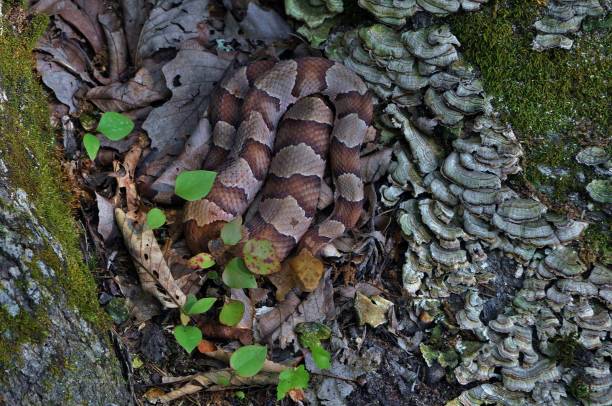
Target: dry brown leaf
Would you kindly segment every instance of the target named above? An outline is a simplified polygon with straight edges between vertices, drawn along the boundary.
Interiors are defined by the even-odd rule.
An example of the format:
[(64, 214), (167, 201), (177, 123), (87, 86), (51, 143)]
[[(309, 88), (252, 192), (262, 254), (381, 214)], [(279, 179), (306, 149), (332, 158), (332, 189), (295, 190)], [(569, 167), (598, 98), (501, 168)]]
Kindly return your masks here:
[(119, 228), (122, 233), (126, 245), (135, 263), (142, 286), (144, 290), (152, 294), (167, 308), (174, 308), (182, 306), (186, 300), (186, 296), (177, 284), (165, 260), (152, 230), (146, 227), (136, 224), (128, 218), (125, 212), (118, 208), (115, 211), (115, 217)]
[(267, 340), (271, 334), (275, 332), (278, 328), (295, 310), (300, 303), (300, 300), (296, 294), (292, 292), (290, 292), (285, 299), (279, 302), (276, 307), (257, 317), (257, 329), (260, 337)]
[(98, 15), (103, 13), (104, 9), (104, 2), (100, 0), (78, 0), (74, 2), (66, 0), (42, 0), (35, 3), (30, 9), (31, 12), (36, 14), (59, 15), (71, 25), (75, 27), (87, 40), (96, 54), (102, 54), (104, 51), (104, 35), (101, 27), (97, 20)]
[(115, 82), (119, 80), (121, 75), (128, 69), (128, 48), (121, 21), (114, 12), (107, 11), (103, 14), (98, 15), (98, 21), (101, 25), (105, 35), (108, 53), (108, 76), (111, 82)]
[(140, 205), (140, 201), (134, 180), (135, 171), (143, 150), (148, 141), (144, 134), (140, 134), (137, 141), (130, 148), (126, 155), (122, 164), (117, 161), (113, 163), (115, 173), (108, 175), (116, 178), (118, 185), (117, 192), (118, 196), (116, 196), (117, 201), (121, 201), (119, 194), (124, 191), (126, 198), (128, 214), (131, 218), (141, 220), (137, 215), (138, 210)]
[(213, 342), (203, 339), (202, 340), (198, 345), (198, 351), (205, 354), (208, 353), (214, 352), (216, 350), (216, 346)]
[(198, 326), (202, 331), (203, 335), (210, 338), (217, 338), (231, 340), (239, 340), (244, 345), (253, 344), (253, 333), (251, 329), (244, 329), (233, 327), (225, 326), (213, 321), (204, 321), (198, 320)]
[(161, 397), (165, 395), (165, 393), (162, 389), (154, 387), (149, 389), (145, 392), (144, 396), (147, 400), (151, 402), (155, 402), (157, 400)]
[(102, 237), (105, 242), (109, 241), (112, 236), (116, 235), (117, 231), (116, 225), (114, 219), (114, 205), (110, 200), (105, 198), (97, 193), (95, 193), (98, 210), (98, 220), (97, 231)]
[(149, 105), (164, 98), (163, 88), (158, 90), (155, 78), (147, 68), (141, 68), (136, 72), (135, 76), (126, 82), (115, 82), (109, 85), (94, 87), (87, 92), (86, 98), (103, 111), (124, 111), (131, 110)]
[[(273, 373), (261, 372), (254, 376), (245, 378), (238, 376), (232, 369), (223, 369), (194, 375), (190, 381), (182, 387), (157, 398), (159, 400), (166, 403), (203, 390), (229, 390), (243, 387), (275, 385), (278, 381), (278, 373)], [(223, 385), (229, 382), (229, 385)]]
[(295, 402), (301, 402), (304, 400), (305, 396), (304, 391), (301, 389), (291, 389), (288, 394), (291, 399)]
[(324, 272), (324, 266), (321, 260), (313, 255), (309, 250), (302, 249), (298, 255), (291, 258), (287, 261), (293, 272), (292, 274), (297, 287), (306, 292), (311, 292), (315, 290)]
[(305, 322), (322, 322), (335, 316), (335, 308), (333, 298), (333, 289), (329, 271), (320, 284), (313, 292), (309, 294), (305, 300), (300, 303), (296, 295), (292, 292), (288, 295), (286, 300), (280, 303), (273, 309), (259, 317), (257, 325), (260, 337), (271, 343), (278, 339), (280, 347), (283, 349), (289, 344), (296, 342), (296, 336), (293, 330), (298, 323)]
[(277, 301), (281, 302), (285, 300), (286, 295), (296, 286), (295, 281), (293, 277), (293, 272), (287, 261), (286, 261), (281, 264), (281, 271), (267, 276), (268, 280), (277, 288), (275, 294)]
[(208, 119), (203, 119), (199, 123), (193, 133), (187, 140), (185, 144), (184, 149), (177, 159), (172, 161), (165, 171), (149, 186), (150, 192), (150, 197), (153, 201), (164, 204), (170, 204), (176, 202), (178, 198), (174, 192), (175, 180), (179, 173), (183, 171), (195, 170), (201, 167), (203, 157), (207, 155), (210, 145), (209, 141), (211, 136), (211, 131), (210, 124)]

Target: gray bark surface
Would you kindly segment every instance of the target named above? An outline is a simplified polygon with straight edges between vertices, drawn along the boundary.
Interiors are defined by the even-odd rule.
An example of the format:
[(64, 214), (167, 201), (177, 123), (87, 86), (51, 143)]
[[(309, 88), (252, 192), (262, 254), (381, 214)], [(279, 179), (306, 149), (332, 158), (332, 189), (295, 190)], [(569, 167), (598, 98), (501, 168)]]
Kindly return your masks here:
[[(8, 184), (4, 165), (0, 159), (0, 170), (5, 176), (0, 175), (0, 304), (12, 317), (23, 317), (24, 313), (33, 312), (37, 305), (45, 303), (49, 325), (46, 338), (35, 344), (22, 344), (19, 352), (11, 355), (13, 362), (9, 365), (3, 365), (0, 374), (0, 404), (12, 405), (126, 405), (130, 403), (130, 396), (113, 351), (108, 348), (109, 342), (100, 332), (96, 332), (79, 314), (77, 310), (69, 307), (64, 296), (53, 294), (32, 276), (33, 269), (27, 265), (47, 243), (51, 243), (58, 256), (62, 258), (62, 248), (53, 242), (51, 235), (38, 223), (26, 194), (21, 190), (12, 190)], [(56, 273), (63, 270), (53, 269), (41, 261), (37, 263), (47, 281), (57, 282)], [(4, 335), (13, 333), (8, 329)]]

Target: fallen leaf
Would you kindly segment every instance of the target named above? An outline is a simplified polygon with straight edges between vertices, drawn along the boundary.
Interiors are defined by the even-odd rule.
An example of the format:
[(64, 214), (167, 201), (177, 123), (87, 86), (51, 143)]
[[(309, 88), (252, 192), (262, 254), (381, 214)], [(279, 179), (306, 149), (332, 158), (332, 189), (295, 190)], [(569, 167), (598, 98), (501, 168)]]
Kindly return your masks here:
[(151, 148), (155, 151), (154, 158), (168, 155), (177, 156), (182, 152), (186, 140), (194, 131), (209, 104), (209, 96), (215, 85), (223, 76), (230, 62), (219, 57), (201, 48), (191, 47), (180, 50), (174, 59), (165, 65), (162, 70), (166, 79), (166, 84), (172, 93), (171, 99), (159, 107), (152, 110), (142, 126), (151, 140)]
[(251, 329), (244, 329), (233, 327), (224, 326), (216, 322), (208, 321), (202, 321), (198, 321), (198, 325), (202, 331), (204, 336), (211, 338), (216, 338), (230, 340), (239, 340), (244, 345), (251, 344), (253, 341), (253, 334)]
[(215, 265), (214, 259), (211, 254), (205, 253), (199, 253), (188, 260), (186, 265), (193, 270), (206, 269), (211, 267)]
[(104, 34), (100, 25), (97, 20), (98, 16), (104, 12), (104, 2), (99, 0), (77, 0), (73, 2), (66, 0), (40, 0), (31, 6), (30, 11), (35, 14), (59, 15), (66, 21), (77, 29), (87, 40), (93, 49), (95, 54), (104, 54)]
[(150, 185), (146, 185), (148, 177), (144, 176), (138, 179), (140, 189), (148, 189), (147, 197), (156, 202), (164, 204), (169, 204), (178, 202), (178, 196), (175, 195), (175, 184), (178, 174), (185, 171), (191, 171), (200, 168), (204, 157), (207, 155), (210, 147), (211, 130), (209, 120), (205, 118), (201, 120), (193, 133), (186, 141), (184, 148), (179, 157), (172, 161), (163, 172), (157, 177), (152, 177), (153, 181)]
[(253, 325), (254, 314), (255, 312), (253, 306), (249, 297), (245, 293), (243, 289), (231, 289), (231, 299), (241, 302), (243, 305), (244, 310), (243, 315), (239, 322), (234, 326), (242, 329), (252, 329)]
[(293, 277), (298, 287), (302, 290), (308, 292), (314, 291), (319, 284), (320, 279), (324, 272), (324, 266), (322, 262), (319, 258), (313, 256), (311, 252), (306, 249), (302, 249), (298, 255), (289, 259), (288, 262), (293, 272)]
[(117, 235), (117, 228), (114, 217), (114, 210), (115, 208), (113, 204), (110, 200), (105, 198), (97, 193), (95, 192), (98, 211), (98, 224), (97, 229), (98, 233), (102, 236), (104, 242), (108, 242), (112, 237)]
[(329, 271), (327, 272), (321, 283), (314, 292), (310, 293), (304, 301), (300, 302), (293, 292), (289, 293), (286, 300), (280, 303), (272, 310), (257, 317), (257, 326), (260, 336), (269, 343), (272, 343), (278, 339), (280, 348), (283, 349), (288, 345), (292, 343), (297, 343), (297, 339), (294, 329), (297, 324), (305, 322), (321, 322), (331, 319), (335, 316), (335, 308), (333, 298), (333, 289)]
[(75, 113), (77, 109), (74, 98), (75, 93), (80, 89), (80, 82), (76, 77), (54, 62), (46, 59), (43, 55), (37, 54), (36, 59), (37, 65), (37, 70), (42, 76), (43, 83), (53, 91), (58, 100), (69, 107), (70, 113)]
[(208, 10), (209, 0), (184, 0), (179, 2), (171, 0), (162, 0), (155, 3), (155, 7), (149, 12), (149, 18), (145, 21), (139, 34), (139, 41), (137, 47), (137, 56), (136, 65), (139, 65), (141, 61), (152, 56), (156, 52), (163, 49), (178, 49), (180, 45), (189, 39), (199, 37), (199, 32), (198, 25), (207, 19), (209, 15)]
[(164, 258), (161, 250), (154, 235), (152, 230), (136, 224), (131, 220), (127, 218), (126, 213), (122, 210), (116, 207), (115, 212), (115, 217), (119, 228), (123, 235), (125, 243), (135, 263), (143, 289), (156, 297), (162, 304), (165, 308), (173, 308), (180, 307), (186, 302), (186, 296), (177, 285)]
[(389, 310), (393, 305), (393, 303), (385, 299), (381, 296), (376, 296), (368, 297), (358, 291), (357, 292), (355, 298), (355, 307), (360, 325), (368, 324), (373, 327), (377, 327), (387, 322), (387, 314)]
[(154, 102), (161, 100), (166, 96), (164, 91), (165, 85), (162, 87), (157, 83), (161, 80), (157, 78), (146, 68), (141, 68), (136, 72), (135, 76), (126, 82), (115, 82), (105, 86), (98, 86), (91, 89), (86, 93), (86, 99), (92, 102), (102, 111), (125, 111), (147, 106)]
[(157, 400), (166, 394), (163, 390), (159, 388), (154, 387), (149, 389), (144, 393), (144, 396), (148, 401), (153, 402)]
[(281, 269), (281, 265), (273, 245), (270, 241), (264, 240), (247, 240), (243, 247), (242, 254), (246, 267), (253, 273), (261, 275), (267, 275), (275, 273)]
[(271, 373), (263, 372), (251, 377), (242, 377), (238, 375), (232, 369), (226, 369), (202, 373), (191, 376), (189, 382), (182, 387), (157, 398), (158, 400), (167, 403), (185, 396), (210, 388), (222, 389), (230, 386), (233, 388), (242, 387), (265, 386), (276, 384), (278, 377), (278, 373)]
[(216, 345), (212, 342), (205, 339), (202, 339), (198, 345), (198, 351), (202, 353), (208, 353), (212, 352), (216, 350)]
[(123, 19), (123, 27), (129, 52), (130, 58), (132, 65), (135, 65), (138, 42), (142, 28), (145, 22), (148, 19), (150, 11), (153, 6), (148, 0), (120, 0)]
[(128, 49), (121, 21), (115, 12), (111, 11), (113, 9), (108, 9), (98, 15), (97, 19), (101, 26), (106, 38), (107, 60), (107, 67), (108, 79), (112, 82), (116, 82), (124, 74), (128, 67)]
[(139, 208), (140, 199), (134, 181), (134, 177), (135, 169), (137, 165), (147, 141), (146, 137), (141, 134), (138, 137), (137, 141), (132, 144), (129, 150), (125, 155), (124, 160), (122, 164), (116, 161), (113, 164), (115, 173), (108, 175), (117, 178), (117, 193), (116, 200), (121, 201), (120, 193), (125, 191), (125, 198), (127, 205), (128, 213), (135, 216)]
[(249, 2), (247, 8), (246, 15), (239, 25), (243, 30), (246, 37), (252, 40), (264, 40), (266, 41), (288, 39), (293, 33), (286, 20), (273, 10), (265, 9), (253, 2)]

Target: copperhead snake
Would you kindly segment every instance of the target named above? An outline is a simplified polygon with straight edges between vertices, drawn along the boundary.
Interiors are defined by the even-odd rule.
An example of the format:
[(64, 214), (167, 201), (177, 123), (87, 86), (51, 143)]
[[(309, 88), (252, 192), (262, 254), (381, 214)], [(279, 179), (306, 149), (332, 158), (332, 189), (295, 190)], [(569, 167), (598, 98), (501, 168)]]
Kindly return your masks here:
[[(216, 170), (218, 174), (211, 191), (204, 199), (186, 203), (184, 215), (186, 241), (193, 253), (205, 251), (209, 241), (218, 237), (222, 226), (245, 212), (265, 182), (256, 214), (245, 225), (249, 238), (269, 240), (273, 244), (279, 259), (283, 260), (296, 245), (317, 255), (321, 247), (354, 226), (359, 218), (364, 198), (363, 183), (360, 176), (359, 152), (373, 113), (372, 100), (362, 79), (341, 64), (323, 58), (306, 57), (282, 62), (261, 61), (242, 67), (222, 81), (212, 95), (209, 115), (213, 131), (211, 148), (204, 162), (204, 169)], [(333, 211), (328, 218), (317, 224), (313, 222), (328, 155), (335, 188)], [(332, 103), (336, 115), (330, 110), (323, 97)]]

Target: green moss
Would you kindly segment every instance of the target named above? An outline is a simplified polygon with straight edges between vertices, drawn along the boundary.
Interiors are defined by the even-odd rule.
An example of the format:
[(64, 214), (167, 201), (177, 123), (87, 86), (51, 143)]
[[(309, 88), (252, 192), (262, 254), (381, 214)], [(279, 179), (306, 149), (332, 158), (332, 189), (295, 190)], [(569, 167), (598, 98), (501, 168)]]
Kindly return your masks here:
[[(576, 38), (572, 50), (554, 50), (539, 52), (532, 50), (532, 41), (535, 35), (532, 25), (538, 18), (545, 2), (534, 0), (500, 0), (484, 8), (482, 12), (457, 15), (450, 19), (452, 31), (460, 40), (465, 58), (480, 68), (487, 93), (494, 97), (493, 103), (502, 114), (502, 118), (512, 124), (525, 149), (524, 170), (524, 181), (546, 196), (555, 208), (565, 208), (572, 193), (584, 193), (585, 185), (577, 181), (578, 170), (590, 178), (594, 175), (591, 169), (580, 165), (574, 159), (577, 152), (585, 145), (607, 145), (610, 128), (610, 111), (607, 99), (610, 89), (609, 73), (612, 69), (612, 59), (608, 53), (612, 43), (612, 34), (605, 24), (589, 23), (590, 31)], [(539, 168), (563, 169), (564, 173), (553, 176), (542, 172)], [(611, 226), (609, 222), (597, 226), (592, 236), (606, 231)]]
[[(28, 25), (25, 32), (16, 32), (6, 20), (0, 20), (3, 28), (0, 38), (0, 80), (8, 99), (0, 113), (1, 155), (9, 170), (12, 185), (25, 190), (35, 207), (36, 215), (40, 222), (62, 246), (66, 258), (63, 263), (49, 246), (40, 252), (32, 265), (32, 269), (38, 258), (54, 269), (59, 280), (57, 284), (46, 283), (41, 273), (35, 271), (37, 281), (49, 287), (53, 293), (65, 292), (69, 306), (75, 307), (85, 319), (99, 326), (107, 321), (96, 302), (96, 285), (82, 258), (79, 242), (79, 234), (70, 208), (73, 198), (63, 180), (63, 176), (56, 150), (56, 139), (49, 125), (49, 114), (46, 94), (33, 70), (34, 63), (32, 49), (37, 39), (47, 27), (48, 18), (36, 15)], [(3, 331), (11, 331), (11, 337), (0, 340), (0, 353), (6, 357), (13, 354), (19, 344), (26, 341), (37, 342), (44, 338), (47, 324), (45, 307), (43, 303), (30, 314), (21, 313), (17, 318), (10, 317), (4, 310), (0, 310), (0, 323)]]
[(583, 381), (581, 377), (577, 377), (572, 380), (569, 386), (569, 393), (576, 399), (581, 400), (589, 404), (591, 396), (591, 387), (584, 381)]
[(568, 368), (576, 365), (577, 357), (577, 353), (582, 353), (585, 351), (583, 346), (578, 341), (578, 333), (572, 333), (568, 335), (558, 336), (551, 338), (550, 343), (554, 353), (553, 358), (560, 362), (564, 367)]

